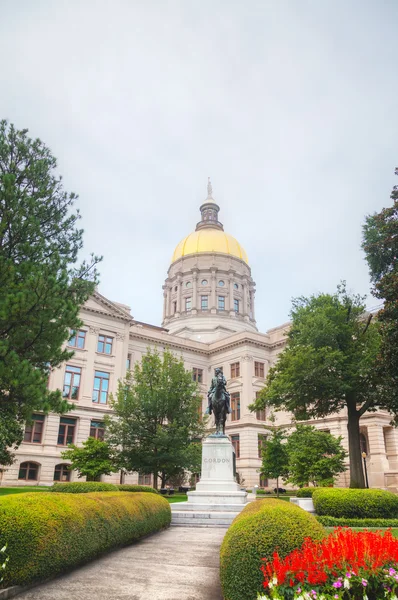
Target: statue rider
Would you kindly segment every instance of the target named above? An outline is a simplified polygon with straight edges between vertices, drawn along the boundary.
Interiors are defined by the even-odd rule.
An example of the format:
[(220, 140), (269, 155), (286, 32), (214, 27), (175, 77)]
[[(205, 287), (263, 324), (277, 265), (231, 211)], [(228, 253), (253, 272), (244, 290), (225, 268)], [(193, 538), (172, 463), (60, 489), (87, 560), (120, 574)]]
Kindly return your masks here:
[(221, 373), (222, 377), (222, 386), (224, 394), (226, 401), (226, 410), (227, 414), (231, 414), (232, 412), (230, 405), (230, 395), (226, 388), (226, 380), (220, 368), (215, 368), (213, 379), (212, 377), (210, 388), (207, 395), (208, 397), (208, 406), (204, 414), (212, 414), (212, 397), (216, 389), (218, 381), (218, 377)]

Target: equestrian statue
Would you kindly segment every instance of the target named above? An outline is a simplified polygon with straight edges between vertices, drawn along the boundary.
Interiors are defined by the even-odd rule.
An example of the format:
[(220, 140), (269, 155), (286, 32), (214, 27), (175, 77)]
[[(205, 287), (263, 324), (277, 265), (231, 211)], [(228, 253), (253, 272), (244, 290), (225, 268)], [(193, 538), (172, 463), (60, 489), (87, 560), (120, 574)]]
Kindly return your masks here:
[(230, 401), (230, 395), (226, 388), (226, 380), (221, 369), (220, 368), (216, 368), (212, 379), (210, 388), (207, 395), (208, 397), (208, 406), (204, 414), (214, 414), (215, 422), (215, 436), (221, 436), (225, 435), (225, 425), (227, 414), (231, 414)]

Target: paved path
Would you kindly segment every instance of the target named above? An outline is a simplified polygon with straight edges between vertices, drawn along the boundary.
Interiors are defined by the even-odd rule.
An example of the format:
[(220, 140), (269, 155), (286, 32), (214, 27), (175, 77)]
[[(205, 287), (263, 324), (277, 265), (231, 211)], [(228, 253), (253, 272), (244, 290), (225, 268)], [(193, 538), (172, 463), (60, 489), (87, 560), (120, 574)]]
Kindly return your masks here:
[(220, 528), (195, 528), (173, 527), (167, 530), (151, 536), (126, 548), (111, 553), (48, 583), (40, 585), (18, 596), (18, 600), (223, 600), (219, 580), (219, 551), (222, 540), (227, 530)]

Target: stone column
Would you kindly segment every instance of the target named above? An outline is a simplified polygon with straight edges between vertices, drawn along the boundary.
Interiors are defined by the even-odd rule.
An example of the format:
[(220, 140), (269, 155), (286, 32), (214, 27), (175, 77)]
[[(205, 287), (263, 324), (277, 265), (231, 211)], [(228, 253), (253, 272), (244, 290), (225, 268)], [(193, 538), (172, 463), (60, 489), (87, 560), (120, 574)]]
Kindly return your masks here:
[(212, 268), (211, 273), (211, 294), (210, 305), (211, 313), (216, 313), (216, 270)]
[(367, 463), (368, 471), (369, 487), (375, 487), (384, 488), (385, 484), (384, 479), (384, 473), (389, 470), (389, 465), (386, 453), (383, 428), (382, 424), (371, 424), (367, 426), (369, 446), (369, 458)]
[(198, 275), (197, 271), (193, 271), (192, 276), (193, 280), (192, 297), (192, 314), (197, 314), (197, 308), (198, 304), (197, 303), (197, 279)]
[(163, 320), (167, 318), (167, 293), (165, 289), (165, 286), (163, 286), (163, 291), (164, 289), (163, 295), (164, 299), (163, 314)]
[(248, 317), (248, 283), (246, 277), (243, 281), (243, 310), (242, 312), (244, 317)]
[(252, 318), (255, 322), (255, 290), (254, 286), (251, 290), (252, 294)]
[(164, 316), (169, 317), (171, 314), (171, 308), (170, 304), (171, 290), (170, 286), (167, 286), (166, 291), (166, 315)]
[(384, 429), (386, 448), (386, 452), (389, 464), (390, 470), (398, 471), (398, 432), (396, 428), (392, 427), (388, 427)]
[(178, 275), (177, 282), (177, 307), (176, 316), (180, 316), (179, 315), (181, 312), (181, 308), (182, 290), (182, 286), (181, 277), (182, 276)]
[(233, 273), (230, 273), (229, 282), (229, 312), (230, 316), (235, 316), (234, 305), (234, 285), (233, 287), (234, 282), (233, 277)]

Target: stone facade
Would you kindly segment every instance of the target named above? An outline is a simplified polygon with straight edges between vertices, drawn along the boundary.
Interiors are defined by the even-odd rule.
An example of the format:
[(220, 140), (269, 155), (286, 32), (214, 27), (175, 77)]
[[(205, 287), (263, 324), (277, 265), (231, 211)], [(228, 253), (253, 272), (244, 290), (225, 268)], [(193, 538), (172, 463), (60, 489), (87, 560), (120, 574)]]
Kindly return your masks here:
[[(59, 465), (64, 464), (60, 453), (66, 448), (67, 434), (64, 427), (72, 426), (73, 441), (78, 444), (86, 440), (110, 409), (107, 402), (111, 393), (116, 394), (118, 381), (149, 348), (168, 349), (183, 357), (185, 365), (198, 379), (203, 398), (203, 412), (207, 405), (206, 394), (215, 367), (222, 367), (231, 397), (233, 413), (228, 416), (226, 428), (237, 453), (237, 470), (249, 488), (261, 484), (275, 485), (274, 481), (260, 482), (259, 471), (260, 465), (259, 448), (269, 422), (270, 413), (251, 413), (248, 407), (262, 388), (269, 368), (276, 362), (279, 352), (284, 348), (288, 323), (262, 333), (257, 332), (254, 306), (255, 286), (244, 250), (232, 236), (225, 234), (218, 218), (219, 207), (214, 202), (210, 185), (207, 199), (201, 208), (202, 218), (193, 234), (184, 239), (176, 248), (164, 287), (163, 328), (134, 320), (128, 306), (110, 301), (96, 291), (81, 310), (82, 329), (80, 347), (74, 347), (75, 353), (70, 361), (52, 373), (49, 382), (50, 389), (63, 389), (66, 393), (75, 386), (74, 410), (63, 417), (73, 422), (66, 425), (61, 422), (62, 416), (51, 414), (46, 416), (39, 432), (22, 443), (16, 454), (16, 462), (1, 473), (1, 485), (52, 485), (55, 476), (62, 479)], [(367, 466), (370, 486), (395, 489), (398, 481), (398, 431), (391, 427), (389, 413), (380, 411), (366, 414), (361, 419), (362, 444), (367, 454)], [(343, 437), (344, 446), (348, 449), (346, 416), (343, 412), (311, 423), (318, 428)], [(26, 462), (32, 463), (34, 479), (19, 479), (21, 475), (29, 476), (19, 467)], [(134, 473), (126, 476), (125, 482), (151, 484), (150, 478), (141, 479)], [(286, 413), (276, 413), (277, 424), (291, 425), (291, 416)], [(348, 471), (339, 478), (338, 485), (348, 486)], [(119, 483), (120, 473), (102, 479)], [(77, 473), (71, 472), (70, 480), (77, 480)], [(73, 379), (77, 372), (80, 377), (79, 384)]]

